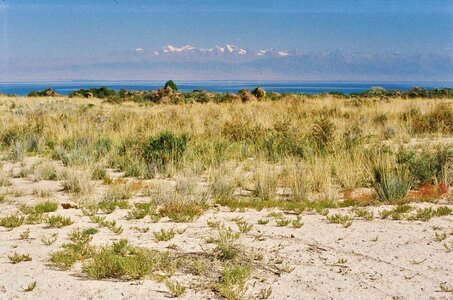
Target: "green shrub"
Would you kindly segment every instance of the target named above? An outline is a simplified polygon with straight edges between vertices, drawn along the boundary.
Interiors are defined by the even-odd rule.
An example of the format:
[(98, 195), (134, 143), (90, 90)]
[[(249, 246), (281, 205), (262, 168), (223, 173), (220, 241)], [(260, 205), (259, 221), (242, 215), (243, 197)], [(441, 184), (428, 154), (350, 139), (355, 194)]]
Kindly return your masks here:
[(434, 214), (439, 217), (444, 216), (450, 215), (453, 211), (452, 209), (446, 206), (442, 206), (437, 208)]
[(27, 97), (42, 97), (51, 96), (55, 96), (57, 95), (53, 89), (49, 88), (46, 89), (41, 91), (32, 91), (27, 94)]
[(14, 253), (14, 255), (9, 255), (8, 257), (10, 261), (12, 264), (16, 264), (21, 262), (25, 262), (32, 261), (32, 259), (30, 255), (26, 254), (20, 254)]
[(173, 228), (168, 230), (161, 228), (161, 230), (153, 233), (154, 237), (157, 242), (162, 241), (168, 241), (172, 239), (176, 234), (176, 232)]
[(83, 265), (82, 270), (90, 277), (96, 279), (113, 278), (127, 280), (136, 279), (140, 279), (147, 275), (149, 275), (156, 269), (163, 269), (170, 270), (169, 266), (172, 265), (172, 260), (168, 255), (159, 253), (159, 252), (129, 245), (128, 241), (124, 239), (114, 243), (109, 247), (102, 247), (94, 253), (92, 260)]
[(189, 138), (186, 134), (177, 135), (171, 132), (165, 131), (156, 136), (149, 138), (147, 142), (144, 144), (143, 151), (143, 157), (147, 164), (149, 174), (152, 178), (157, 171), (162, 172), (166, 172), (168, 167), (171, 166), (178, 167), (186, 149)]
[(43, 202), (36, 204), (34, 208), (34, 212), (38, 214), (45, 213), (53, 212), (57, 210), (58, 208), (58, 203), (53, 201), (47, 201)]
[(76, 261), (83, 260), (91, 257), (94, 252), (94, 248), (90, 244), (92, 239), (92, 235), (96, 229), (90, 228), (82, 231), (78, 229), (71, 232), (68, 236), (72, 243), (66, 243), (62, 245), (63, 250), (55, 252), (51, 254), (51, 263), (55, 266), (61, 269), (68, 269), (73, 266)]
[(263, 89), (259, 87), (256, 87), (251, 93), (256, 97), (259, 99), (264, 98), (266, 95), (266, 91)]
[(225, 298), (230, 300), (239, 299), (243, 299), (247, 290), (246, 282), (251, 272), (251, 267), (247, 265), (233, 264), (225, 264), (223, 272), (222, 281), (216, 287), (216, 289), (221, 296)]
[(74, 91), (69, 94), (69, 97), (83, 97), (87, 98), (92, 97), (99, 98), (103, 99), (117, 96), (117, 92), (114, 90), (103, 86), (99, 88), (83, 89), (81, 89)]
[(214, 243), (216, 246), (214, 250), (216, 256), (223, 260), (231, 260), (237, 257), (241, 253), (240, 246), (238, 241), (240, 234), (232, 231), (231, 228), (220, 230), (217, 237), (212, 239), (208, 240), (208, 242)]
[(178, 283), (174, 283), (166, 279), (165, 284), (169, 290), (171, 296), (174, 297), (178, 297), (184, 294), (186, 290), (186, 287)]
[(50, 228), (59, 228), (71, 225), (73, 222), (70, 217), (64, 217), (60, 215), (55, 215), (47, 218), (46, 222)]
[(24, 222), (24, 218), (25, 217), (13, 214), (2, 218), (0, 218), (0, 226), (10, 229), (21, 226)]
[(408, 149), (402, 149), (398, 154), (398, 163), (407, 166), (414, 179), (414, 183), (419, 186), (425, 184), (439, 184), (437, 183), (451, 184), (452, 178), (450, 173), (453, 172), (453, 146), (449, 145), (450, 146), (422, 147), (415, 147)]
[(135, 209), (132, 210), (128, 212), (128, 214), (127, 218), (130, 219), (142, 219), (148, 215), (150, 216), (153, 221), (157, 221), (160, 217), (160, 216), (157, 211), (157, 206), (152, 203), (148, 202), (143, 202), (139, 203), (134, 203)]
[(178, 91), (178, 87), (177, 86), (173, 80), (168, 80), (165, 84), (164, 88), (170, 87), (172, 90), (177, 91)]

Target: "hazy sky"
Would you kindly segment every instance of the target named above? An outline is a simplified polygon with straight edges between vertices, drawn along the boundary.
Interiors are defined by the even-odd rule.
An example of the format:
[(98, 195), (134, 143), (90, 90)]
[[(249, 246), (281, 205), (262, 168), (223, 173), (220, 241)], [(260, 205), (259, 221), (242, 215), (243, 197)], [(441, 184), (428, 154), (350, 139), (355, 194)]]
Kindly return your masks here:
[(306, 51), (325, 52), (337, 49), (362, 52), (443, 53), (453, 52), (453, 1), (417, 0), (378, 1), (352, 0), (315, 1), (293, 0), (218, 0), (161, 0), (139, 1), (113, 0), (3, 0), (0, 4), (0, 58), (24, 57), (28, 58), (78, 56), (87, 56), (139, 48), (156, 49), (169, 44), (178, 46), (189, 44), (200, 48), (229, 43), (252, 49), (265, 48), (292, 49), (298, 48)]

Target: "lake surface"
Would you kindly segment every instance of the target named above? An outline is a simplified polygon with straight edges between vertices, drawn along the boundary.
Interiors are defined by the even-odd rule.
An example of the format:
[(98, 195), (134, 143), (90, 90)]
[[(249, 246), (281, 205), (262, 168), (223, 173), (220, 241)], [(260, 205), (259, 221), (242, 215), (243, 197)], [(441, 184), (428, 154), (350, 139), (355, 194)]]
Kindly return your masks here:
[[(363, 92), (372, 87), (378, 86), (383, 87), (387, 90), (408, 90), (416, 86), (431, 89), (438, 88), (453, 87), (453, 82), (338, 82), (316, 81), (291, 82), (289, 81), (175, 81), (181, 91), (204, 90), (215, 92), (236, 92), (242, 89), (252, 89), (259, 86), (268, 91), (287, 93), (302, 93), (313, 94), (327, 92), (342, 92), (346, 94)], [(57, 93), (66, 95), (73, 91), (83, 88), (97, 88), (104, 86), (117, 90), (123, 89), (132, 90), (155, 90), (164, 85), (165, 81), (60, 81), (56, 82), (22, 82), (0, 83), (0, 93), (9, 94), (26, 95), (31, 91), (39, 91), (49, 88), (53, 88)]]

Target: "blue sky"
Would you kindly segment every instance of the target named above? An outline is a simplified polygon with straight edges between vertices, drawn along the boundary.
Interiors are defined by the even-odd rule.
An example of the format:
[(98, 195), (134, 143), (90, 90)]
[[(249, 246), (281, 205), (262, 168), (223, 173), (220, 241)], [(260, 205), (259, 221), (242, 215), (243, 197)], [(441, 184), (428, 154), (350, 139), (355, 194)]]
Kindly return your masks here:
[(301, 49), (306, 51), (325, 52), (341, 49), (347, 51), (374, 52), (390, 52), (397, 51), (405, 53), (451, 52), (453, 48), (453, 1), (419, 0), (378, 1), (370, 0), (341, 1), (267, 0), (230, 0), (226, 1), (204, 0), (162, 0), (140, 1), (110, 0), (58, 0), (6, 0), (0, 4), (0, 24), (3, 28), (0, 38), (0, 55), (14, 57), (45, 57), (86, 56), (138, 48), (155, 49), (168, 44), (181, 45), (189, 44), (199, 47), (207, 47), (219, 44), (233, 43), (246, 48), (258, 48)]

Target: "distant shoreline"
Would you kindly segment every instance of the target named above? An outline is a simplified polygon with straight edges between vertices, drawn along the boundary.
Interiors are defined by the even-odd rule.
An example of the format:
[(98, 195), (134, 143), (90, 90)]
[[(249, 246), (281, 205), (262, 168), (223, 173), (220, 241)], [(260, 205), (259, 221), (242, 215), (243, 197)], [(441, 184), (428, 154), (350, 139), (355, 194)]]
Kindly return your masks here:
[[(453, 88), (453, 82), (445, 82), (403, 81), (399, 82), (379, 81), (270, 81), (216, 80), (207, 80), (205, 81), (177, 81), (180, 91), (186, 92), (190, 92), (194, 90), (203, 90), (218, 93), (224, 93), (228, 92), (235, 93), (243, 89), (252, 89), (258, 86), (262, 87), (267, 91), (282, 93), (307, 94), (338, 93), (350, 94), (357, 93), (363, 93), (373, 87), (382, 87), (386, 90), (391, 90), (408, 91), (415, 87), (422, 87), (428, 90), (448, 88)], [(39, 91), (51, 88), (55, 90), (58, 94), (67, 95), (77, 90), (82, 89), (100, 88), (102, 85), (117, 91), (123, 89), (133, 91), (156, 90), (164, 84), (165, 80), (155, 80), (145, 81), (137, 80), (108, 81), (73, 80), (71, 81), (40, 81), (6, 82), (0, 83), (0, 93), (7, 94), (14, 94), (20, 96), (24, 96), (33, 91)]]

